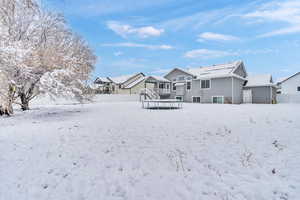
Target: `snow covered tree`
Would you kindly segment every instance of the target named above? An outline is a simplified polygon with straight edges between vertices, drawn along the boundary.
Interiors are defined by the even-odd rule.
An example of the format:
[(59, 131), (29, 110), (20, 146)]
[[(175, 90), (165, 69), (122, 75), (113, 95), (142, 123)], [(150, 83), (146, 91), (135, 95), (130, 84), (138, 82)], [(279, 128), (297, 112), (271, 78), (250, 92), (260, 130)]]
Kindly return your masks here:
[(79, 100), (84, 100), (84, 86), (94, 68), (96, 58), (86, 42), (69, 29), (62, 15), (56, 13), (43, 11), (35, 0), (0, 0), (0, 69), (7, 77), (10, 82), (14, 83), (20, 102), (21, 107), (24, 111), (29, 109), (29, 102), (39, 94), (44, 93), (54, 97), (60, 96), (65, 97), (73, 97)]

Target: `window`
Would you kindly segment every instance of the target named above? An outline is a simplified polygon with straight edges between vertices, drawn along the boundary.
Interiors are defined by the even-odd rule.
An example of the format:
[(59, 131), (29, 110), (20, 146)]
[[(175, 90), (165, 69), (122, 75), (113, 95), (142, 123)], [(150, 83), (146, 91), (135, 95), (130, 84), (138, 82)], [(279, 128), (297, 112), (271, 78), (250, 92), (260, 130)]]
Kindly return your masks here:
[(206, 89), (210, 88), (210, 80), (201, 80), (201, 87), (202, 89)]
[(223, 104), (224, 102), (224, 97), (220, 96), (215, 96), (213, 97), (212, 98), (213, 104)]
[(164, 84), (163, 83), (159, 83), (159, 88), (162, 89), (164, 88)]
[(181, 96), (176, 96), (175, 99), (181, 101), (183, 101), (183, 97)]
[(297, 89), (298, 92), (300, 92), (300, 86), (298, 86)]
[(176, 83), (173, 83), (173, 86), (172, 88), (175, 92), (176, 88)]
[(189, 82), (191, 81), (187, 82), (186, 87), (187, 90), (191, 90), (191, 82)]
[(178, 76), (177, 80), (178, 78), (178, 81), (182, 81), (186, 79), (185, 78), (184, 76)]
[(193, 103), (201, 103), (201, 98), (199, 97), (193, 97)]

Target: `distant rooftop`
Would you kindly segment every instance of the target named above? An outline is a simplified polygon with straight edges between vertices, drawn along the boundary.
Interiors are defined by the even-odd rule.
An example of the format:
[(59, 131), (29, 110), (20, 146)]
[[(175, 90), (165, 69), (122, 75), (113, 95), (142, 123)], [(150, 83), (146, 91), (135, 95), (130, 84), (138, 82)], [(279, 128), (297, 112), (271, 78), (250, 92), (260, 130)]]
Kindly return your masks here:
[(207, 78), (211, 77), (222, 76), (231, 75), (234, 71), (242, 62), (243, 61), (238, 61), (234, 62), (225, 64), (214, 65), (205, 67), (191, 68), (186, 71), (189, 73), (195, 75), (199, 78)]
[(95, 83), (100, 82), (100, 81), (103, 82), (107, 82), (107, 83), (111, 82), (108, 78), (104, 77), (97, 77), (95, 81)]
[(136, 75), (137, 74), (133, 74), (131, 75), (126, 75), (115, 77), (109, 77), (110, 80), (117, 84), (120, 84), (125, 82), (132, 77)]
[(246, 87), (263, 86), (269, 86), (274, 85), (272, 80), (272, 76), (269, 74), (261, 74), (259, 75), (252, 75), (247, 77), (247, 82)]

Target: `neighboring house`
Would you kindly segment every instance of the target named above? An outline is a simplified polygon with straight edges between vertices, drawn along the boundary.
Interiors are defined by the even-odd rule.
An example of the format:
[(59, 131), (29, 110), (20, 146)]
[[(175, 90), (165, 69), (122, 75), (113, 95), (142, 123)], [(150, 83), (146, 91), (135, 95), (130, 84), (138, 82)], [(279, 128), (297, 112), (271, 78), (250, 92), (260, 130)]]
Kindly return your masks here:
[(115, 94), (139, 94), (141, 89), (145, 87), (145, 80), (146, 78), (144, 74), (142, 73), (137, 73), (139, 74), (121, 76), (117, 77), (109, 77), (107, 78), (111, 81), (112, 87), (112, 93)]
[(111, 82), (108, 78), (104, 77), (98, 77), (94, 82), (93, 88), (96, 90), (96, 93), (101, 94), (111, 94), (112, 92), (112, 86)]
[[(219, 104), (223, 103), (232, 104), (238, 104), (243, 103), (244, 98), (243, 95), (248, 93), (248, 99), (251, 98), (251, 103), (272, 103), (271, 99), (276, 99), (276, 90), (270, 82), (269, 88), (275, 91), (275, 97), (273, 97), (273, 91), (271, 96), (271, 91), (264, 91), (267, 93), (261, 94), (259, 88), (267, 87), (268, 86), (260, 83), (254, 86), (249, 84), (249, 88), (247, 84), (248, 77), (243, 61), (237, 61), (231, 63), (216, 65), (205, 67), (193, 68), (186, 70), (175, 68), (163, 77), (170, 81), (171, 86), (170, 89), (170, 94), (162, 96), (160, 98), (173, 98), (187, 102), (202, 103), (215, 103)], [(261, 99), (255, 95), (262, 95)], [(268, 95), (269, 99), (264, 97)], [(269, 81), (272, 82), (272, 77)], [(245, 90), (248, 92), (243, 92)], [(251, 97), (250, 95), (251, 90)]]
[(287, 78), (283, 78), (277, 83), (278, 85), (278, 102), (281, 103), (300, 103), (300, 72), (297, 73)]
[(278, 84), (279, 88), (278, 92), (281, 94), (299, 94), (300, 96), (300, 72), (297, 73), (289, 77), (281, 79), (277, 84)]
[(273, 82), (272, 76), (269, 74), (265, 74), (267, 75), (252, 75), (247, 77), (247, 80), (245, 84), (243, 94), (245, 104), (246, 103), (276, 103), (276, 99), (277, 87)]

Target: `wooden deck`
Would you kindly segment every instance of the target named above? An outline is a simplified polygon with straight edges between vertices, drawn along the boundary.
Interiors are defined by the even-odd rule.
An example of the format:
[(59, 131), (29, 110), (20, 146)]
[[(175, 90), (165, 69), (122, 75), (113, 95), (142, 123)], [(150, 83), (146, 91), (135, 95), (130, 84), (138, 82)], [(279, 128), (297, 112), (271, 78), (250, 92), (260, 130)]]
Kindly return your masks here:
[(152, 100), (143, 100), (142, 103), (142, 108), (147, 109), (179, 109), (183, 107), (183, 102), (175, 99), (154, 99)]

